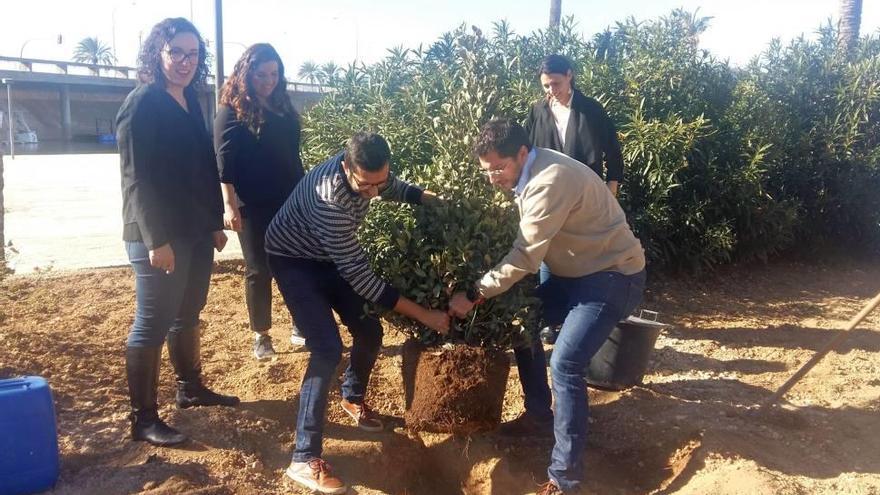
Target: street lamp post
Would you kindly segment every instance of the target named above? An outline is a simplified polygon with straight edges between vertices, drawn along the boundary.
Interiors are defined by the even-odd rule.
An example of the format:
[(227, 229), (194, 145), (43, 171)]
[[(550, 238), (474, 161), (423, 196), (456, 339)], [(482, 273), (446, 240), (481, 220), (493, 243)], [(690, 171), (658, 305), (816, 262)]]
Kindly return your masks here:
[[(20, 57), (18, 58), (24, 59), (23, 54), (24, 50), (28, 43), (32, 41), (36, 41), (54, 39), (46, 37), (40, 38), (32, 38), (25, 41), (22, 45), (20, 49)], [(55, 39), (57, 44), (61, 45), (63, 40), (63, 36), (59, 33)]]
[(224, 80), (223, 43), (222, 0), (214, 0), (215, 20), (215, 106), (219, 109), (220, 97), (220, 88), (222, 87)]
[(354, 59), (355, 65), (359, 58), (359, 24), (356, 16), (346, 16), (338, 15), (331, 18), (331, 20), (341, 20), (345, 17), (349, 17), (352, 21), (354, 26), (355, 42), (355, 55)]
[[(111, 37), (112, 49), (114, 60), (114, 64), (118, 64), (118, 58), (116, 44), (116, 11), (120, 4), (115, 2), (111, 12)], [(136, 0), (129, 0), (129, 5), (133, 6), (136, 4)]]
[(12, 94), (11, 88), (12, 84), (12, 80), (8, 79), (2, 79), (2, 83), (6, 86), (7, 92), (7, 104), (9, 127), (8, 138), (9, 136), (10, 156), (13, 160), (15, 156), (14, 128), (15, 122), (13, 117)]

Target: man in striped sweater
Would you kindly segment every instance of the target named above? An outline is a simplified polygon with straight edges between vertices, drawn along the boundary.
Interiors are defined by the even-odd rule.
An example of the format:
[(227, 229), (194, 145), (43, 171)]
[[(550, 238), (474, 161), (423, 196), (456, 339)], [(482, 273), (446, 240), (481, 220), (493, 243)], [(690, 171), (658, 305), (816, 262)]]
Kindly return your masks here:
[(382, 326), (377, 316), (365, 312), (366, 303), (371, 302), (410, 317), (439, 332), (448, 332), (449, 318), (446, 312), (425, 308), (402, 296), (372, 271), (365, 253), (357, 240), (357, 231), (368, 211), (371, 200), (380, 195), (382, 199), (417, 204), (429, 204), (438, 200), (434, 194), (399, 180), (389, 173), (390, 150), (386, 141), (376, 133), (356, 133), (348, 142), (345, 150), (312, 170), (302, 179), (268, 227), (265, 243), (269, 264), (287, 306), (305, 337), (310, 356), (300, 393), (295, 450), (287, 475), (304, 486), (325, 493), (345, 493), (346, 486), (322, 459), (322, 440), (328, 393), (334, 371), (341, 359), (343, 346), (333, 312), (337, 313), (354, 338), (342, 388), (341, 408), (365, 431), (381, 431), (384, 425), (365, 403), (367, 383), (382, 343)]

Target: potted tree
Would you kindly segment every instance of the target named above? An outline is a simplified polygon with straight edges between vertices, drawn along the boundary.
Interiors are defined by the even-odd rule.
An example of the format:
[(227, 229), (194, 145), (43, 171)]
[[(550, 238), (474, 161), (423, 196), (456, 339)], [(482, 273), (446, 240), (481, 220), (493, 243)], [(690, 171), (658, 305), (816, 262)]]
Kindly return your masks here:
[[(473, 159), (469, 147), (481, 124), (496, 111), (503, 98), (499, 91), (498, 71), (486, 66), (493, 63), (488, 42), (477, 33), (470, 34), (461, 28), (424, 53), (398, 49), (383, 63), (359, 69), (352, 67), (338, 81), (337, 89), (306, 116), (307, 149), (317, 158), (339, 146), (338, 137), (365, 128), (378, 132), (388, 139), (394, 153), (393, 170), (402, 177), (443, 195), (446, 204), (430, 208), (412, 208), (379, 204), (373, 207), (359, 235), (380, 274), (409, 298), (429, 307), (445, 309), (451, 293), (469, 286), (510, 248), (516, 229), (516, 214), (510, 199), (492, 190)], [(403, 372), (407, 410), (405, 418), (410, 428), (449, 432), (465, 432), (493, 428), (499, 423), (510, 364), (504, 350), (528, 337), (525, 329), (534, 325), (534, 299), (528, 295), (528, 284), (521, 284), (513, 291), (482, 306), (467, 320), (456, 322), (446, 337), (402, 319), (389, 318), (410, 337), (403, 349)]]

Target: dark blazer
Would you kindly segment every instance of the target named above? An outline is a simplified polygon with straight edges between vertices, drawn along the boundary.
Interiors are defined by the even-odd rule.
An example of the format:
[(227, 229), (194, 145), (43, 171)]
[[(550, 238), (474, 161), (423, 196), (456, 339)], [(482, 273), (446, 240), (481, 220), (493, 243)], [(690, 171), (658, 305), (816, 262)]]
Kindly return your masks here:
[(176, 238), (198, 235), (223, 229), (221, 192), (212, 143), (204, 122), (200, 105), (194, 91), (187, 89), (185, 93), (188, 109), (188, 113), (159, 84), (140, 85), (129, 94), (119, 110), (116, 121), (120, 158), (123, 205), (123, 239), (127, 241), (143, 241), (149, 250), (158, 248)]
[(305, 174), (300, 154), (301, 126), (297, 115), (279, 115), (269, 111), (265, 111), (265, 121), (257, 136), (244, 123), (237, 120), (234, 110), (225, 105), (220, 107), (214, 122), (214, 146), (221, 183), (233, 183), (240, 207), (247, 206), (266, 208), (277, 211), (286, 200), (296, 185)]
[[(546, 97), (534, 104), (529, 113), (525, 127), (533, 146), (556, 150), (587, 165), (606, 181), (615, 181), (622, 182), (624, 169), (621, 148), (613, 122), (598, 101), (586, 96), (577, 89), (573, 89), (570, 119), (568, 124), (564, 149), (561, 144), (549, 102)], [(603, 171), (603, 162), (607, 172)]]

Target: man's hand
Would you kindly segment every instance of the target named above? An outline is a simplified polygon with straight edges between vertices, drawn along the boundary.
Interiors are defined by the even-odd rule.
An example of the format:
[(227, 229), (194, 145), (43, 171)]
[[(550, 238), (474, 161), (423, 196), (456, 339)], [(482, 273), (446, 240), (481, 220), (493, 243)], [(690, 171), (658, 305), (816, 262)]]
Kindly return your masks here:
[(450, 326), (450, 318), (446, 313), (440, 310), (426, 310), (422, 316), (420, 316), (419, 321), (426, 326), (443, 335), (448, 334)]
[(424, 190), (422, 194), (421, 200), (421, 204), (427, 206), (438, 206), (442, 204), (445, 200), (441, 197), (434, 193), (428, 190)]
[(219, 252), (222, 252), (226, 244), (228, 239), (225, 233), (221, 230), (219, 231), (215, 231), (212, 233), (214, 245), (215, 249)]
[(234, 208), (227, 204), (224, 210), (223, 220), (224, 222), (224, 228), (236, 232), (241, 232), (241, 216), (240, 212), (238, 208)]
[(166, 244), (149, 251), (149, 257), (151, 265), (156, 268), (163, 270), (168, 274), (173, 273), (175, 266), (175, 258), (173, 250), (170, 244)]
[(475, 303), (469, 300), (465, 292), (461, 291), (454, 294), (450, 300), (449, 305), (449, 314), (458, 318), (464, 318), (474, 307)]

